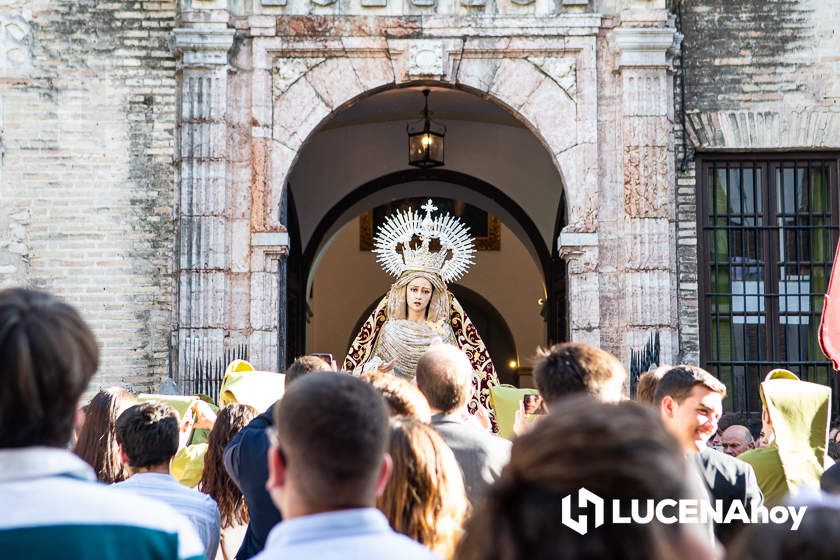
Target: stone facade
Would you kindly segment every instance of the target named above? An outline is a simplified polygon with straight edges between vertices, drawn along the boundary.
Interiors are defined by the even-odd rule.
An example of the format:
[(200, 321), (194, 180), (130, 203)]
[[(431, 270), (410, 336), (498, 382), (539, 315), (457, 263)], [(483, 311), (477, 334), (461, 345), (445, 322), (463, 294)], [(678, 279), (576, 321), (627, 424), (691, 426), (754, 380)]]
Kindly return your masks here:
[[(682, 147), (683, 129), (681, 119), (676, 122), (675, 135), (677, 146), (677, 207), (680, 347), (682, 359), (693, 364), (700, 361), (697, 261), (697, 195), (694, 156), (723, 151), (731, 152), (818, 151), (840, 148), (840, 61), (838, 57), (840, 8), (837, 3), (816, 1), (784, 2), (706, 0), (691, 3), (681, 9), (684, 72), (678, 73), (678, 87), (684, 76), (686, 149)], [(679, 113), (682, 109), (682, 97), (676, 94), (675, 103)]]
[(94, 328), (102, 348), (102, 368), (96, 384), (131, 383), (143, 390), (153, 388), (170, 370), (170, 333), (173, 320), (174, 188), (173, 160), (177, 96), (175, 62), (168, 44), (178, 8), (174, 0), (146, 3), (21, 1), (4, 2), (0, 15), (0, 214), (0, 285), (30, 285), (56, 292), (77, 305)]
[(170, 372), (177, 378), (198, 365), (221, 359), (230, 349), (245, 347), (258, 368), (276, 369), (283, 360), (283, 269), (290, 242), (281, 212), (287, 180), (300, 151), (322, 122), (359, 99), (385, 89), (424, 82), (462, 89), (505, 107), (539, 139), (561, 175), (568, 215), (556, 246), (567, 264), (567, 309), (570, 338), (599, 345), (629, 361), (630, 350), (642, 347), (654, 331), (660, 334), (663, 362), (699, 360), (695, 167), (684, 155), (683, 130), (688, 150), (820, 148), (839, 147), (837, 29), (839, 9), (815, 0), (785, 3), (704, 1), (673, 5), (682, 27), (662, 0), (622, 0), (193, 0), (129, 3), (18, 1), (0, 19), (0, 146), (0, 285), (31, 284), (57, 292), (79, 306), (101, 339), (104, 359), (98, 383), (131, 383), (145, 390)]

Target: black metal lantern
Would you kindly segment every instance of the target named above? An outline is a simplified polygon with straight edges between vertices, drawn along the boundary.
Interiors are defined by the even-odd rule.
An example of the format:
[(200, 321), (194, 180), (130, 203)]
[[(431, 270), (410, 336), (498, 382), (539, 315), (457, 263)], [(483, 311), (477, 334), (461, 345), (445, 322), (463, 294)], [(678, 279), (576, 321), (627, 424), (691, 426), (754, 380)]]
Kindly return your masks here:
[(423, 115), (423, 120), (408, 124), (407, 129), (409, 144), (409, 165), (422, 168), (444, 166), (444, 139), (446, 131), (446, 126), (430, 120), (428, 106), (429, 89), (424, 89), (423, 93), (425, 100)]

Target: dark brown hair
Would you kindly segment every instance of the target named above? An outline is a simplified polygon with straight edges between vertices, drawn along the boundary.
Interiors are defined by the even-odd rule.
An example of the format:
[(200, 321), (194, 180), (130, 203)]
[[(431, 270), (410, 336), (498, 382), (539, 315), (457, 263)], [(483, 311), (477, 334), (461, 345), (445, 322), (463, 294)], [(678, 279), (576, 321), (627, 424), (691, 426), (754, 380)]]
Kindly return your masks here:
[(654, 405), (659, 406), (665, 396), (669, 396), (678, 403), (682, 403), (691, 393), (695, 386), (700, 386), (726, 397), (726, 388), (724, 384), (708, 372), (698, 367), (689, 365), (678, 365), (669, 369), (658, 382), (654, 398)]
[(680, 525), (666, 525), (656, 521), (646, 525), (613, 523), (608, 517), (604, 525), (581, 535), (562, 525), (563, 512), (562, 501), (569, 495), (576, 504), (578, 492), (584, 487), (611, 504), (613, 500), (647, 499), (658, 500), (687, 498), (685, 461), (677, 443), (663, 428), (655, 410), (630, 401), (614, 404), (602, 403), (585, 394), (564, 399), (562, 410), (549, 414), (530, 431), (514, 440), (510, 461), (469, 523), (456, 556), (460, 560), (547, 560), (561, 557), (636, 560), (661, 560), (678, 558), (684, 537)]
[(98, 367), (98, 349), (93, 333), (74, 308), (49, 294), (29, 289), (16, 288), (0, 291), (0, 360), (3, 370), (0, 386), (0, 448), (36, 446), (64, 447), (69, 443), (79, 399)]
[(330, 371), (332, 366), (324, 360), (316, 356), (307, 355), (296, 358), (285, 373), (284, 391), (288, 389), (293, 382), (305, 374), (318, 371)]
[(388, 413), (382, 397), (367, 383), (349, 374), (330, 372), (316, 372), (304, 376), (275, 404), (274, 411), (276, 442), (285, 461), (289, 475), (296, 483), (296, 490), (310, 507), (333, 509), (372, 503), (375, 496), (376, 479), (383, 461), (387, 439)]
[(120, 459), (119, 448), (116, 438), (116, 418), (128, 407), (138, 402), (132, 393), (121, 387), (107, 387), (100, 390), (90, 401), (85, 410), (85, 420), (79, 435), (74, 451), (77, 455), (91, 465), (100, 481), (109, 484), (125, 480), (128, 476)]
[(391, 416), (404, 416), (416, 418), (427, 423), (431, 421), (431, 414), (428, 402), (422, 392), (413, 383), (389, 373), (375, 371), (363, 374), (361, 378), (371, 384), (383, 397), (389, 409)]
[(223, 465), (223, 455), (225, 447), (234, 436), (259, 413), (253, 406), (242, 404), (231, 404), (226, 406), (219, 412), (208, 438), (208, 445), (204, 460), (204, 465), (199, 487), (201, 491), (211, 496), (216, 502), (219, 509), (222, 529), (247, 523), (249, 518), (242, 493), (227, 473)]
[(137, 468), (151, 467), (167, 463), (177, 453), (179, 442), (179, 419), (176, 411), (169, 405), (154, 401), (147, 401), (128, 408), (118, 418), (116, 424), (116, 439), (127, 455), (129, 467)]
[(410, 418), (393, 418), (391, 424), (388, 451), (393, 460), (393, 472), (383, 492), (377, 499), (377, 506), (385, 514), (394, 530), (406, 535), (430, 549), (440, 558), (451, 558), (463, 532), (463, 526), (469, 507), (460, 467), (453, 453), (434, 428), (416, 419)]
[(612, 381), (626, 378), (627, 374), (621, 363), (612, 355), (598, 348), (586, 344), (576, 343), (563, 343), (552, 346), (548, 351), (541, 350), (538, 354), (538, 361), (534, 369), (534, 377), (537, 387), (546, 402), (551, 403), (565, 396), (580, 393), (587, 393), (597, 398), (601, 398), (604, 390)]
[(833, 560), (837, 558), (840, 541), (840, 512), (837, 507), (815, 504), (808, 504), (800, 526), (796, 531), (791, 530), (792, 524), (790, 520), (782, 524), (772, 523), (758, 523), (747, 526), (734, 540), (726, 556), (727, 560)]

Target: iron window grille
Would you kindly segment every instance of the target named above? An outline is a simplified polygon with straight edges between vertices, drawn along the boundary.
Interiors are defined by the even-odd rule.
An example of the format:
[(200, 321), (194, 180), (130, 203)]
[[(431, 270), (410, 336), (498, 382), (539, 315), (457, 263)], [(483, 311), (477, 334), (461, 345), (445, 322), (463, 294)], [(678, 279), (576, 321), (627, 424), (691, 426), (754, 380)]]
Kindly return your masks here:
[(731, 155), (702, 156), (699, 161), (698, 229), (701, 233), (698, 248), (700, 302), (701, 361), (703, 366), (723, 381), (728, 387), (726, 411), (757, 413), (761, 410), (758, 384), (769, 370), (779, 367), (790, 369), (803, 379), (828, 385), (833, 389), (832, 413), (838, 413), (838, 376), (820, 350), (817, 338), (825, 291), (827, 287), (838, 237), (838, 153)]

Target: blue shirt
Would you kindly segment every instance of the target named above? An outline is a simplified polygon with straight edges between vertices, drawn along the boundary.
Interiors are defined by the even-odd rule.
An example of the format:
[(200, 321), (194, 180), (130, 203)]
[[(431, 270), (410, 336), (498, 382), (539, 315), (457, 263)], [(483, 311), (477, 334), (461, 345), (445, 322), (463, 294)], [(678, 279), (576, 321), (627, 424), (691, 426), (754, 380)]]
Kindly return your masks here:
[(437, 559), (430, 550), (404, 535), (398, 534), (391, 529), (385, 516), (376, 508), (359, 508), (304, 516), (282, 521), (270, 532), (264, 549), (254, 560), (291, 559), (342, 560), (432, 560)]
[(19, 559), (53, 558), (95, 560), (197, 560), (203, 557), (203, 548), (191, 524), (168, 506), (139, 496), (120, 495), (108, 487), (97, 482), (92, 468), (72, 453), (62, 449), (42, 447), (0, 449), (0, 557)]
[(205, 548), (205, 555), (207, 559), (215, 558), (220, 538), (220, 515), (216, 502), (209, 496), (194, 489), (181, 485), (171, 474), (157, 473), (137, 473), (124, 481), (113, 485), (112, 488), (129, 491), (165, 503), (184, 516), (193, 524)]

